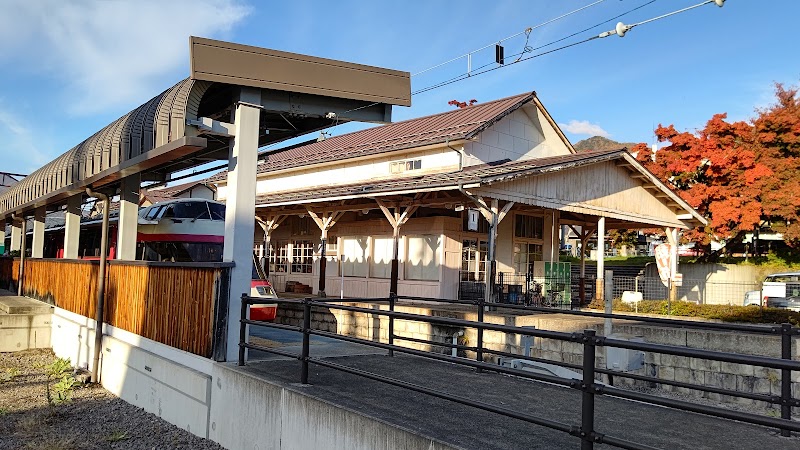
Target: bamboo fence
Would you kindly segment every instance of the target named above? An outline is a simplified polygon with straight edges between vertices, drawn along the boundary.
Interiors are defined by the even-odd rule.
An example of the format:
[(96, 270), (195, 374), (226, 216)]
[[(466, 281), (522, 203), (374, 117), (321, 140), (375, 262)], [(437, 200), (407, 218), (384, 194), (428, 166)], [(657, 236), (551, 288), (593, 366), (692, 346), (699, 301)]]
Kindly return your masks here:
[[(126, 264), (120, 261), (115, 261), (107, 266), (104, 320), (110, 325), (167, 345), (205, 357), (211, 357), (214, 322), (214, 306), (219, 293), (215, 290), (223, 269), (218, 267), (186, 267), (176, 264), (167, 266), (161, 265)], [(96, 314), (97, 288), (99, 265), (96, 261), (53, 259), (29, 259), (25, 261), (23, 280), (23, 294), (30, 296), (83, 316), (94, 318)], [(14, 260), (11, 277), (15, 283), (19, 260)], [(0, 278), (5, 274), (7, 263), (3, 261), (0, 266)]]

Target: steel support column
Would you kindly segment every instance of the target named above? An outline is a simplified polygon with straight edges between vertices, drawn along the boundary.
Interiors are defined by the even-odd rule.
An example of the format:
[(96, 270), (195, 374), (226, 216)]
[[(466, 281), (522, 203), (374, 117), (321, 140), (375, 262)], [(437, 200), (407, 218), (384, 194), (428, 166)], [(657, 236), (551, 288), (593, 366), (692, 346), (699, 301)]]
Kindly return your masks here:
[(77, 259), (79, 256), (79, 248), (80, 226), (81, 215), (82, 195), (71, 196), (67, 201), (65, 213), (64, 249), (63, 258), (70, 259)]
[(34, 213), (32, 240), (31, 251), (31, 257), (36, 258), (42, 258), (44, 253), (44, 233), (46, 222), (46, 207), (37, 207)]
[(226, 347), (226, 361), (237, 361), (241, 305), (241, 294), (249, 293), (252, 275), (252, 249), (255, 226), (255, 204), (260, 108), (253, 106), (261, 103), (261, 93), (260, 89), (242, 88), (234, 113), (234, 136), (231, 140), (228, 171), (224, 244), (222, 260), (236, 264), (231, 270)]
[(122, 180), (120, 192), (119, 217), (117, 232), (117, 242), (116, 259), (125, 260), (136, 260), (136, 247), (138, 224), (138, 208), (141, 178), (140, 174), (136, 174), (127, 177)]

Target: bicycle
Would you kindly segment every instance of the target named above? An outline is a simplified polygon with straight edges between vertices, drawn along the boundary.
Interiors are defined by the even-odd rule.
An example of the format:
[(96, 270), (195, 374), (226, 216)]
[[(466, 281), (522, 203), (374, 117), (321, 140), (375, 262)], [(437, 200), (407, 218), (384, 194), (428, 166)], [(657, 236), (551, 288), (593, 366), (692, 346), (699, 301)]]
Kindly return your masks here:
[(526, 300), (526, 306), (549, 307), (554, 307), (560, 305), (562, 300), (561, 292), (552, 288), (546, 295), (542, 293), (543, 289), (542, 284), (534, 281), (533, 284), (534, 286), (533, 291)]

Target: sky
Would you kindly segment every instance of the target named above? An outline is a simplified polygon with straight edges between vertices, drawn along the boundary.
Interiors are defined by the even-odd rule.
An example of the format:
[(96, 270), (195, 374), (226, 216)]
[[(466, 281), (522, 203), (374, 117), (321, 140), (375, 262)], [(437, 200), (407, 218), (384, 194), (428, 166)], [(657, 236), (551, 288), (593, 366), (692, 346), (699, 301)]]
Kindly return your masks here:
[[(397, 121), (450, 110), (449, 100), (484, 102), (533, 90), (573, 143), (597, 134), (622, 142), (653, 142), (653, 129), (659, 124), (674, 124), (679, 131), (701, 129), (713, 114), (725, 112), (731, 120), (747, 120), (772, 102), (775, 82), (800, 85), (800, 59), (793, 30), (800, 15), (800, 2), (793, 0), (727, 0), (721, 9), (713, 3), (633, 28), (623, 37), (612, 35), (511, 64), (521, 52), (524, 59), (614, 29), (616, 22), (636, 23), (699, 3), (703, 0), (603, 0), (451, 1), (437, 0), (374, 1), (139, 0), (38, 0), (0, 0), (0, 171), (26, 174), (35, 170), (189, 74), (188, 39), (192, 35), (406, 71), (414, 74), (491, 44), (491, 48), (473, 53), (472, 67), (495, 68), (493, 43), (516, 34), (505, 42), (506, 66), (412, 96), (412, 107), (394, 107), (393, 118)], [(467, 59), (462, 58), (412, 77), (412, 92), (465, 74)], [(330, 131), (335, 135), (366, 127), (362, 124), (343, 124)], [(587, 8), (544, 26), (536, 26), (582, 7)], [(554, 44), (543, 46), (575, 33), (579, 34)], [(524, 29), (533, 27), (526, 44)]]

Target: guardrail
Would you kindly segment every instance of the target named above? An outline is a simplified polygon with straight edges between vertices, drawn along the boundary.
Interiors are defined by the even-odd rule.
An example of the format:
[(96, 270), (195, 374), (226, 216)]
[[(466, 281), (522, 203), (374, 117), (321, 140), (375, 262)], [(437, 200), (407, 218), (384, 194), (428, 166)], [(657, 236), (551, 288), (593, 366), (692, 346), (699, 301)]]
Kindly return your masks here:
[[(246, 348), (297, 359), (301, 362), (300, 383), (309, 384), (309, 364), (322, 366), (444, 399), (560, 431), (582, 439), (582, 449), (592, 449), (595, 443), (606, 444), (627, 449), (644, 449), (652, 447), (596, 432), (594, 421), (596, 395), (605, 395), (779, 429), (783, 436), (790, 436), (792, 431), (800, 432), (800, 423), (791, 420), (791, 407), (800, 407), (800, 400), (792, 398), (791, 377), (793, 371), (800, 371), (800, 361), (791, 360), (792, 336), (800, 334), (800, 330), (788, 324), (769, 326), (709, 323), (576, 311), (566, 311), (516, 305), (491, 304), (497, 307), (521, 310), (640, 321), (675, 327), (701, 328), (776, 335), (781, 335), (781, 359), (616, 339), (596, 335), (595, 330), (586, 330), (581, 333), (570, 333), (486, 323), (482, 322), (484, 303), (478, 300), (478, 321), (421, 315), (395, 311), (398, 299), (459, 304), (472, 304), (468, 301), (391, 296), (387, 298), (351, 299), (355, 303), (388, 304), (388, 311), (343, 304), (339, 299), (259, 299), (243, 295), (240, 325), (239, 365), (246, 365)], [(324, 360), (310, 355), (310, 336), (320, 336), (387, 350), (390, 356), (397, 352), (489, 371), (560, 385), (582, 392), (580, 426), (563, 423), (493, 405)], [(734, 390), (674, 381), (598, 368), (594, 365), (597, 347), (611, 347), (738, 364), (745, 364), (781, 370), (781, 392), (779, 396), (741, 392)], [(595, 379), (597, 373), (760, 401), (781, 406), (781, 418), (736, 411), (617, 388), (597, 383)], [(583, 363), (579, 365), (520, 355), (483, 348), (482, 335), (485, 330), (582, 344)], [(388, 317), (388, 342), (384, 343), (311, 328), (313, 306)], [(447, 326), (476, 329), (478, 337), (475, 347), (398, 336), (393, 332), (395, 319), (416, 321)], [(247, 325), (302, 332), (302, 348), (299, 354), (247, 343)], [(581, 379), (572, 379), (520, 370), (483, 362), (483, 353), (487, 353), (552, 364), (582, 371)], [(249, 306), (267, 303), (303, 305), (303, 319), (301, 327), (249, 320)], [(476, 352), (476, 359), (444, 355), (395, 345), (395, 339), (434, 343), (441, 346)]]

